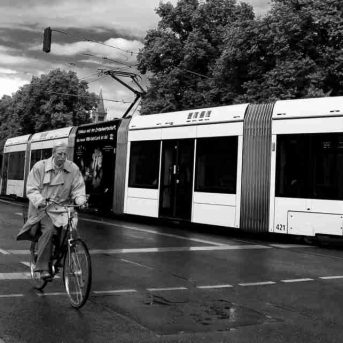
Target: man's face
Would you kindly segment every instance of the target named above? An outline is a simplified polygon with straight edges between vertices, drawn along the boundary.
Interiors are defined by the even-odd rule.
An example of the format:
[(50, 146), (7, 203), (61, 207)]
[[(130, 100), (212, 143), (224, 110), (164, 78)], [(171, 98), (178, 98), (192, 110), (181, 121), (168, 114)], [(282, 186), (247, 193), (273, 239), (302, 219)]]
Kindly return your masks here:
[(67, 148), (65, 147), (57, 147), (53, 155), (54, 157), (55, 164), (59, 167), (61, 167), (64, 163), (66, 161), (67, 153)]

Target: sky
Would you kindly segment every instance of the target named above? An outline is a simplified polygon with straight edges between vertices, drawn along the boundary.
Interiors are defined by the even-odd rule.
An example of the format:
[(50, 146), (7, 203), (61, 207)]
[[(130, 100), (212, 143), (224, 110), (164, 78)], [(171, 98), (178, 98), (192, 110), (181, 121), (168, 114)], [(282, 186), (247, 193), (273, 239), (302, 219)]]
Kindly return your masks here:
[[(89, 90), (97, 94), (101, 91), (108, 114), (108, 119), (121, 117), (135, 97), (132, 92), (109, 76), (101, 74), (101, 70), (111, 69), (127, 71), (139, 74), (135, 66), (137, 53), (142, 46), (147, 30), (156, 28), (159, 18), (155, 11), (159, 4), (159, 0), (26, 0), (0, 0), (0, 98), (4, 95), (12, 95), (22, 86), (30, 82), (33, 76), (39, 76), (57, 68), (76, 72), (79, 79), (89, 82)], [(257, 15), (263, 15), (270, 7), (269, 0), (244, 0), (253, 6)], [(42, 52), (43, 32), (46, 27), (52, 27), (52, 38), (51, 53)], [(139, 80), (144, 89), (147, 85), (146, 76)], [(133, 86), (132, 80), (123, 77), (123, 81)], [(172, 4), (176, 4), (178, 0), (169, 0)]]

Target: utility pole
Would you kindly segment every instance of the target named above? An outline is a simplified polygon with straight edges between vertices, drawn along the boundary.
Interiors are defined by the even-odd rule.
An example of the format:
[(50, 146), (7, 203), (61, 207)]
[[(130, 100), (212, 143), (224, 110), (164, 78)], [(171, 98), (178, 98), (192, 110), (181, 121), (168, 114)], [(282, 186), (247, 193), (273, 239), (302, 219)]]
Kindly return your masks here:
[[(137, 79), (138, 79), (138, 75), (132, 72), (128, 72), (116, 70), (104, 69), (98, 69), (101, 76), (102, 75), (108, 75), (127, 88), (136, 95), (134, 100), (124, 114), (122, 118), (126, 118), (130, 111), (137, 102), (145, 92), (144, 90), (139, 83)], [(128, 77), (138, 86), (139, 90), (137, 90), (133, 88), (125, 82), (118, 77)]]

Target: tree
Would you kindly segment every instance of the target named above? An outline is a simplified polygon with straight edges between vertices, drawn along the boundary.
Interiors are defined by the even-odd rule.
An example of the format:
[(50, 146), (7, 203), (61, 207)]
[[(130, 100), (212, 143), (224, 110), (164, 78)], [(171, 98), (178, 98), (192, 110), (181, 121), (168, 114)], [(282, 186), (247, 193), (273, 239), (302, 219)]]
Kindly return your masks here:
[(163, 112), (198, 107), (247, 102), (264, 102), (273, 100), (323, 96), (343, 95), (343, 57), (342, 53), (343, 41), (343, 2), (338, 0), (272, 0), (271, 10), (263, 17), (255, 18), (251, 7), (243, 3), (238, 4), (233, 0), (207, 0), (201, 4), (196, 0), (180, 0), (175, 7), (169, 3), (160, 5), (157, 12), (161, 18), (157, 28), (148, 32), (145, 38), (144, 46), (138, 57), (140, 72), (150, 74), (150, 85), (142, 103), (142, 113)]
[(227, 89), (226, 85), (231, 85), (230, 79), (239, 80), (233, 94), (235, 102), (250, 101), (255, 101), (259, 102), (271, 100), (336, 95), (342, 95), (343, 69), (342, 47), (343, 43), (343, 31), (342, 2), (338, 0), (331, 0), (324, 2), (317, 0), (273, 0), (273, 4), (269, 13), (262, 19), (249, 22), (242, 26), (237, 26), (227, 31), (225, 39), (225, 46), (217, 64), (215, 72), (217, 83)]
[(30, 84), (25, 85), (19, 89), (13, 97), (13, 111), (19, 122), (22, 134), (31, 133), (59, 128), (74, 125), (78, 125), (90, 122), (90, 111), (96, 106), (97, 96), (93, 93), (87, 91), (88, 87), (87, 83), (83, 81), (79, 81), (75, 72), (69, 71), (68, 72), (57, 69), (39, 77), (33, 77)]
[(0, 151), (2, 154), (4, 144), (8, 137), (16, 136), (16, 135), (20, 134), (20, 127), (13, 112), (13, 102), (12, 97), (5, 95), (0, 99)]
[(220, 102), (217, 96), (217, 92), (213, 90), (214, 86), (212, 73), (215, 63), (223, 48), (223, 39), (227, 28), (235, 22), (254, 18), (252, 7), (244, 3), (237, 4), (235, 0), (207, 0), (204, 4), (196, 0), (180, 0), (175, 7), (169, 3), (159, 5), (157, 12), (161, 19), (156, 30), (149, 30), (145, 38), (144, 47), (138, 55), (138, 68), (141, 73), (150, 73), (150, 86), (146, 94), (143, 98), (141, 113), (163, 112), (193, 107), (199, 107)]

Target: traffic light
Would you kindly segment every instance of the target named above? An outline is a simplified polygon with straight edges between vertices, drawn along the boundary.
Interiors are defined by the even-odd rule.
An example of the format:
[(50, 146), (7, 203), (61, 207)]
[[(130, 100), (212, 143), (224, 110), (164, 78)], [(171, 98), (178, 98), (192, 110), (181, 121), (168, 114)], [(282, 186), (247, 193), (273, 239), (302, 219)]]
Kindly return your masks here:
[(44, 29), (43, 46), (43, 51), (47, 53), (49, 53), (51, 49), (51, 39), (52, 31), (50, 27), (48, 27)]

